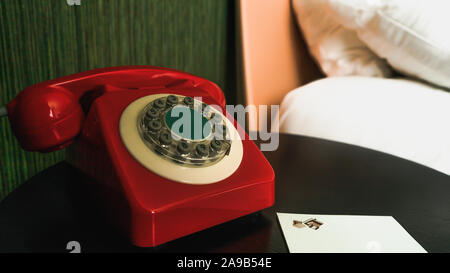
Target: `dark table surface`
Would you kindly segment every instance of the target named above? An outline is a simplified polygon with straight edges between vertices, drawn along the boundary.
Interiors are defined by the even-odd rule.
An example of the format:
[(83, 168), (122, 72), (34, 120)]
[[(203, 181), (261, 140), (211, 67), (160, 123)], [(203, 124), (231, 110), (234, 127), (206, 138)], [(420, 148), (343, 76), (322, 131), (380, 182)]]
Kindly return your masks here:
[(0, 203), (0, 252), (68, 252), (65, 247), (69, 241), (79, 241), (82, 252), (288, 252), (275, 212), (315, 214), (372, 215), (382, 215), (393, 216), (428, 252), (450, 252), (450, 177), (426, 167), (389, 155), (355, 146), (307, 137), (281, 134), (279, 150), (264, 153), (276, 172), (276, 199), (275, 206), (253, 215), (243, 217), (171, 242), (155, 248), (140, 248), (130, 245), (127, 240), (114, 230), (94, 207), (92, 198), (86, 193), (86, 189), (80, 181), (84, 178), (78, 171), (65, 163), (61, 163), (42, 172), (25, 183)]

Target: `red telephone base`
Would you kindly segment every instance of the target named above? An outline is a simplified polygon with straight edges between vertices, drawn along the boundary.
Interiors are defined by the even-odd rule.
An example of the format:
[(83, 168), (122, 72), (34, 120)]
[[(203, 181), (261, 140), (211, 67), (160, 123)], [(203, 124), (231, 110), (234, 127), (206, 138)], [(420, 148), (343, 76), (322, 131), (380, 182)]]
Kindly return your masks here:
[(113, 92), (105, 92), (93, 101), (83, 123), (81, 133), (74, 144), (69, 147), (67, 153), (67, 161), (95, 180), (101, 188), (98, 198), (105, 206), (108, 214), (115, 224), (130, 237), (133, 244), (143, 247), (153, 247), (222, 223), (272, 206), (274, 202), (274, 173), (270, 165), (256, 145), (246, 135), (242, 142), (244, 151), (242, 160), (238, 168), (231, 176), (217, 183), (202, 185), (193, 185), (176, 182), (166, 179), (150, 171), (142, 165), (131, 155), (122, 142), (118, 129), (122, 113), (129, 104), (142, 97), (154, 94), (166, 93), (202, 97), (204, 103), (220, 105), (223, 109), (225, 105), (200, 87), (176, 88), (167, 85), (139, 90), (122, 90), (118, 89)]

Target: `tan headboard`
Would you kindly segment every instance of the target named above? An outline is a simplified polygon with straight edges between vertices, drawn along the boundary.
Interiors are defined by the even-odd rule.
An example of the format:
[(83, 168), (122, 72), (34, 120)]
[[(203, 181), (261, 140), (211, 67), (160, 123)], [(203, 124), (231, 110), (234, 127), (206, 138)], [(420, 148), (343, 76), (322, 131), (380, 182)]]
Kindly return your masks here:
[[(246, 99), (246, 104), (261, 105), (275, 105), (280, 104), (284, 96), (293, 89), (320, 77), (321, 74), (309, 55), (296, 23), (290, 0), (238, 0), (238, 8), (240, 22), (241, 48)], [(257, 116), (249, 114), (249, 130), (258, 130), (256, 124)]]

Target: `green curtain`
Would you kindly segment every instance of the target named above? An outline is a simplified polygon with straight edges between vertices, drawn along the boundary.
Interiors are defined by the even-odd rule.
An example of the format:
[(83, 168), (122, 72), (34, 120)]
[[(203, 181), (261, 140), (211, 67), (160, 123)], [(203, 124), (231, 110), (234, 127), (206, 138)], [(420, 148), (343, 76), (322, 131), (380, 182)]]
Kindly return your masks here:
[[(153, 65), (178, 69), (192, 73), (208, 79), (216, 83), (224, 90), (228, 103), (235, 103), (237, 96), (235, 89), (235, 68), (234, 1), (230, 0), (80, 0), (81, 5), (68, 5), (67, 0), (1, 0), (0, 5), (0, 105), (4, 105), (25, 87), (39, 82), (74, 73), (97, 68), (121, 65)], [(47, 154), (24, 152), (18, 145), (12, 134), (6, 119), (0, 119), (0, 200), (27, 179), (64, 158), (64, 151)]]

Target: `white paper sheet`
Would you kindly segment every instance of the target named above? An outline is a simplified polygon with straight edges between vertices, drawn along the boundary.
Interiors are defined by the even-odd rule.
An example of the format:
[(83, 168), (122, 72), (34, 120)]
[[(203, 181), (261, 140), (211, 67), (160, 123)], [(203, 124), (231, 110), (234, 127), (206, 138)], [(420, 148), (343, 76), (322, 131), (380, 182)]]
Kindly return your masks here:
[[(407, 253), (426, 253), (426, 250), (412, 237), (408, 233), (393, 217), (387, 216), (355, 216), (333, 215), (289, 214), (291, 213), (277, 213), (282, 230), (290, 252), (293, 253), (350, 253), (355, 252), (359, 253), (382, 252), (392, 253), (396, 252)], [(299, 221), (295, 227), (293, 221)], [(308, 223), (304, 223), (309, 220), (313, 220)]]

